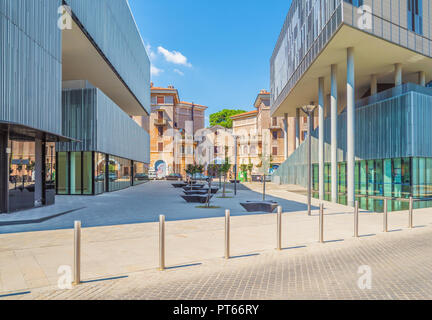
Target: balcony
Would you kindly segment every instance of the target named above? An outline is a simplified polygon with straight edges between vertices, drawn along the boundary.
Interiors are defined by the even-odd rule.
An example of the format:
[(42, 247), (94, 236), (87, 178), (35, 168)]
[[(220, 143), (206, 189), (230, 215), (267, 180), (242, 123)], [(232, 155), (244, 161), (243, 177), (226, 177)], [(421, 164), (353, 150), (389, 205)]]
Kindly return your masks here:
[(167, 121), (164, 119), (155, 119), (154, 121), (154, 125), (157, 126), (165, 126), (167, 125)]

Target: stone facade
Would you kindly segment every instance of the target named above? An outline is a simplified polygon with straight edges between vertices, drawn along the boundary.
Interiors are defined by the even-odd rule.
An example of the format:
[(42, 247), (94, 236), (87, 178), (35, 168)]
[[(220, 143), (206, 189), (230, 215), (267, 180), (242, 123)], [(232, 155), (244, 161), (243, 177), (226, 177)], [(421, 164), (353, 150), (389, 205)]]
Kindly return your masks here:
[(151, 91), (151, 112), (149, 126), (150, 135), (151, 139), (150, 148), (151, 159), (149, 167), (155, 169), (159, 176), (165, 176), (174, 173), (185, 175), (185, 170), (188, 164), (193, 164), (195, 156), (196, 143), (194, 143), (196, 133), (204, 128), (205, 124), (205, 111), (207, 107), (187, 102), (180, 101), (178, 90), (171, 86), (167, 88), (155, 87), (152, 84)]

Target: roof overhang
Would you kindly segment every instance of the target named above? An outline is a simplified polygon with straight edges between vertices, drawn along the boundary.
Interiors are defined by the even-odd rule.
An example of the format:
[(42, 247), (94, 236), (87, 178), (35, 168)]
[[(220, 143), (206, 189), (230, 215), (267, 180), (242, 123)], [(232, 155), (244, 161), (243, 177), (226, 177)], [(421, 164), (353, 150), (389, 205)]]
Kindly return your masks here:
[(94, 42), (92, 42), (84, 30), (73, 20), (72, 30), (65, 29), (62, 34), (62, 62), (63, 80), (87, 80), (93, 85), (101, 90), (128, 115), (137, 116), (143, 116), (148, 115), (147, 111), (138, 100), (109, 62), (102, 54)]
[(403, 66), (403, 82), (418, 82), (418, 71), (426, 71), (426, 82), (432, 81), (432, 58), (418, 53), (350, 26), (343, 24), (316, 59), (306, 71), (282, 103), (278, 106), (272, 106), (271, 111), (272, 116), (282, 116), (286, 113), (291, 117), (296, 117), (296, 109), (313, 102), (317, 105), (318, 97), (318, 78), (325, 77), (324, 93), (325, 97), (330, 94), (331, 85), (330, 74), (332, 64), (338, 64), (338, 74), (339, 104), (346, 105), (346, 84), (347, 62), (347, 48), (355, 47), (355, 65), (356, 101), (370, 88), (371, 75), (376, 73), (379, 83), (394, 83), (394, 65), (401, 62)]
[(31, 139), (38, 139), (49, 142), (81, 142), (75, 139), (52, 133), (44, 131), (20, 124), (11, 122), (0, 121), (0, 130), (4, 132), (9, 132), (10, 136), (24, 140)]

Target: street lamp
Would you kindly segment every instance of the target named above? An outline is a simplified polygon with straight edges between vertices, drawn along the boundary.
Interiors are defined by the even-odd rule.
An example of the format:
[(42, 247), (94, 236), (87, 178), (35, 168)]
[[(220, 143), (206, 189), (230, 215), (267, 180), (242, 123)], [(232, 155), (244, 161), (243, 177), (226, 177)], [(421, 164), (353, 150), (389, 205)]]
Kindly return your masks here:
[(311, 149), (311, 137), (312, 117), (314, 112), (316, 108), (316, 107), (313, 102), (310, 105), (304, 106), (301, 108), (304, 113), (308, 116), (308, 127), (307, 131), (308, 143), (308, 185), (307, 190), (308, 196), (307, 194), (308, 200), (308, 215), (311, 216), (311, 202), (312, 192), (311, 188), (312, 176)]

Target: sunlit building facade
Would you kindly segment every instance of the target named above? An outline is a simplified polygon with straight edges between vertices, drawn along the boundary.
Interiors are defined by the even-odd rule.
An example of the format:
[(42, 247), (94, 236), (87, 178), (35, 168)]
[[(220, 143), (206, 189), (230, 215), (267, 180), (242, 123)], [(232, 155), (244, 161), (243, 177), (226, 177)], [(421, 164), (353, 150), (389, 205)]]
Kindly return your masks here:
[(149, 163), (149, 146), (148, 119), (150, 104), (150, 61), (126, 0), (107, 1), (66, 0), (30, 1), (0, 0), (0, 7), (0, 124), (0, 214), (47, 205), (55, 203), (55, 194), (95, 194), (106, 191), (113, 191), (142, 181)]
[[(299, 116), (301, 106), (315, 105), (318, 118), (318, 127), (311, 133), (313, 173), (313, 186), (316, 198), (352, 205), (358, 200), (362, 208), (377, 211), (382, 210), (384, 199), (390, 199), (389, 206), (391, 210), (405, 209), (409, 205), (403, 200), (413, 196), (418, 201), (415, 206), (429, 206), (428, 198), (432, 197), (432, 136), (427, 132), (432, 120), (431, 103), (432, 90), (427, 85), (432, 78), (432, 24), (430, 20), (432, 1), (422, 0), (393, 1), (389, 0), (337, 1), (316, 0), (312, 1), (293, 1), (271, 61), (272, 115)], [(274, 181), (308, 186), (307, 147), (303, 142), (274, 175)]]

